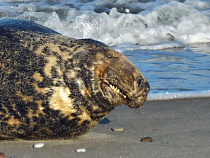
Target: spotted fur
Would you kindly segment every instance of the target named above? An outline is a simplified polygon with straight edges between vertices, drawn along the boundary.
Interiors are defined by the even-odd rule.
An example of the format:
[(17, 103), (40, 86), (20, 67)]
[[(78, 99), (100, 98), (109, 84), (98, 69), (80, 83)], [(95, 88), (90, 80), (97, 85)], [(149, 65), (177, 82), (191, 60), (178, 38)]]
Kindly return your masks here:
[[(6, 24), (0, 26), (0, 139), (48, 139), (69, 138), (78, 136), (87, 132), (92, 128), (111, 111), (117, 106), (125, 104), (133, 108), (139, 107), (145, 102), (149, 89), (149, 84), (141, 72), (124, 56), (102, 43), (88, 39), (75, 39), (63, 36), (57, 33), (47, 33), (40, 30), (34, 32), (34, 26), (25, 30), (17, 29)], [(26, 26), (34, 23), (24, 21)], [(45, 28), (36, 24), (36, 27)], [(15, 23), (19, 21), (11, 20)]]

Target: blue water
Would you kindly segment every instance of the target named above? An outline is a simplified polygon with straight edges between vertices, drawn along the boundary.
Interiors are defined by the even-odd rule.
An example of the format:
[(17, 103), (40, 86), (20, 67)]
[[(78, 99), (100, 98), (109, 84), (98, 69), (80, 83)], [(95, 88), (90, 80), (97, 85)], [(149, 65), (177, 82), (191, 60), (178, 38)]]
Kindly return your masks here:
[[(150, 94), (162, 93), (169, 92), (167, 93), (188, 92), (195, 92), (199, 91), (210, 90), (210, 55), (200, 52), (196, 52), (190, 48), (176, 48), (178, 49), (164, 50), (152, 50), (126, 51), (122, 53), (127, 56), (139, 69), (143, 72), (150, 83), (151, 87)], [(210, 47), (210, 44), (207, 45)]]
[(48, 27), (66, 36), (77, 38), (91, 38), (103, 42), (124, 54), (140, 69), (149, 81), (151, 88), (148, 100), (156, 100), (192, 97), (210, 97), (210, 4), (210, 0), (173, 0), (175, 1), (167, 0), (115, 0), (111, 1), (103, 0), (65, 0), (61, 1), (57, 0), (12, 0), (8, 1), (0, 0), (0, 18), (12, 18), (32, 20), (38, 23)]

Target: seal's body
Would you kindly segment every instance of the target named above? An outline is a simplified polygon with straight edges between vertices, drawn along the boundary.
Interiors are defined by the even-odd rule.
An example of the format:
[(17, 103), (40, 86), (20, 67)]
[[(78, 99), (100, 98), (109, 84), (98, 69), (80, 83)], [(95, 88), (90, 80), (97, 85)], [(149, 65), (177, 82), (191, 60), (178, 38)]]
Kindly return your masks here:
[[(75, 39), (63, 36), (52, 30), (31, 22), (20, 20), (10, 20), (0, 24), (0, 139), (48, 139), (69, 138), (81, 135), (87, 132), (92, 128), (112, 110), (117, 106), (127, 104), (129, 107), (136, 108), (142, 105), (146, 100), (147, 95), (149, 91), (149, 84), (141, 72), (124, 56), (102, 43), (88, 39)], [(17, 23), (20, 27), (15, 27)]]

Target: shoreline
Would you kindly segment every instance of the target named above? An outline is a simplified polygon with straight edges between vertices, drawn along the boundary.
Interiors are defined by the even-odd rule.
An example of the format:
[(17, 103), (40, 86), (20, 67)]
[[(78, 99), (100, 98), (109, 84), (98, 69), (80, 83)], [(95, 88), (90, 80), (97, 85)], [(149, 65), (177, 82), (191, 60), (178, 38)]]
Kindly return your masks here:
[[(105, 158), (133, 158), (137, 157), (144, 158), (168, 158), (166, 157), (175, 158), (179, 157), (186, 158), (205, 158), (210, 157), (210, 128), (209, 124), (210, 116), (210, 97), (208, 98), (203, 98), (183, 99), (163, 101), (148, 101), (140, 109), (131, 109), (125, 106), (118, 107), (106, 117), (106, 121), (97, 125), (94, 129), (85, 135), (76, 139), (68, 140), (23, 141), (4, 141), (0, 142), (0, 153), (4, 153), (7, 157), (16, 158), (31, 157), (29, 158), (37, 157), (41, 158), (48, 157), (54, 158), (55, 157), (74, 157), (81, 158), (85, 157), (98, 158), (96, 157)], [(45, 146), (43, 148), (37, 149), (33, 148), (33, 144), (44, 142)], [(139, 140), (145, 137), (151, 137), (154, 142), (142, 142)], [(79, 148), (85, 148), (87, 152), (81, 153), (74, 152)], [(120, 127), (124, 130), (116, 132), (110, 129), (114, 127)]]
[(197, 91), (181, 92), (177, 92), (171, 93), (173, 92), (159, 93), (149, 93), (147, 100), (148, 101), (161, 101), (174, 100), (191, 99), (201, 99), (210, 98), (210, 90), (205, 90), (201, 91)]

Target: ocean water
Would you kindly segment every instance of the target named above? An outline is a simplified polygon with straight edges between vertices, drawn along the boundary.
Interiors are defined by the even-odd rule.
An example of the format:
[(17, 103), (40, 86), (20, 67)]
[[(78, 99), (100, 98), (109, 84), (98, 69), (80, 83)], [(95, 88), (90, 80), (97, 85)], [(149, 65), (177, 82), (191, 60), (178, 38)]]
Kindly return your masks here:
[(91, 38), (105, 43), (128, 57), (144, 74), (149, 81), (151, 89), (148, 100), (163, 100), (180, 98), (203, 97), (210, 97), (210, 0), (61, 0), (0, 0), (0, 18), (6, 18), (27, 19), (43, 25), (55, 30), (63, 35), (75, 38)]

